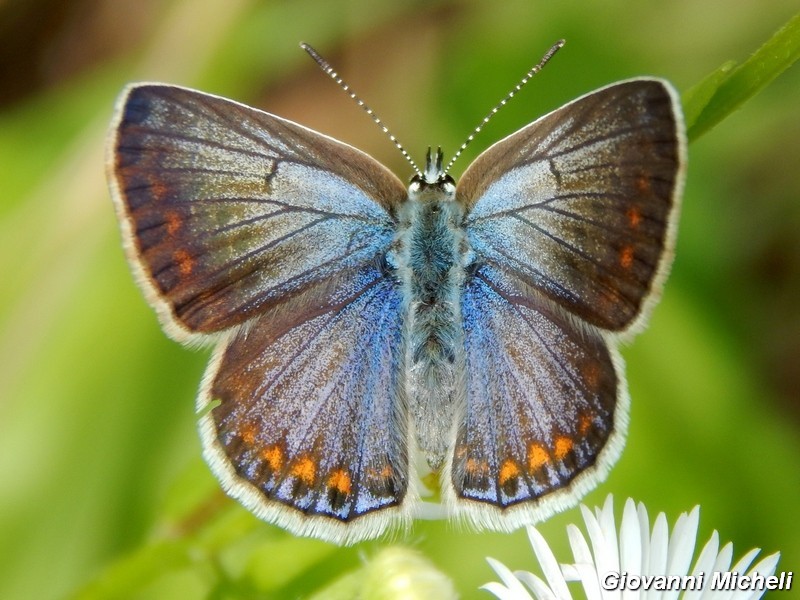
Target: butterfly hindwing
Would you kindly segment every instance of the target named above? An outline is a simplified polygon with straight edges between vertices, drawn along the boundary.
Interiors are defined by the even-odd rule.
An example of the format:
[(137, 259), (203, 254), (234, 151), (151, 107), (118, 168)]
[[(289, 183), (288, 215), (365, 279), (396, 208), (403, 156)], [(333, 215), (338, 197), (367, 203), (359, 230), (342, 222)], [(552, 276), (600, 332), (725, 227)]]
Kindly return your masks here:
[(627, 392), (624, 380), (614, 363), (620, 364), (599, 333), (592, 327), (580, 327), (556, 304), (500, 270), (486, 264), (478, 269), (467, 283), (462, 303), (466, 365), (466, 407), (457, 432), (449, 477), (445, 478), (445, 494), (454, 512), (481, 527), (507, 530), (548, 517), (572, 502), (604, 476), (621, 451), (627, 415)]
[(395, 283), (372, 265), (337, 280), (324, 301), (317, 301), (318, 310), (299, 323), (270, 312), (220, 345), (209, 369), (199, 401), (202, 408), (214, 399), (220, 404), (208, 412), (201, 423), (206, 457), (228, 492), (260, 516), (300, 534), (313, 535), (341, 543), (374, 536), (409, 513), (407, 434), (402, 382), (398, 363), (402, 358), (400, 294)]
[(624, 332), (644, 319), (671, 261), (678, 200), (683, 179), (684, 142), (678, 96), (667, 82), (652, 79), (639, 79), (610, 85), (574, 101), (545, 116), (487, 149), (467, 170), (458, 185), (457, 196), (469, 212), (466, 223), (468, 239), (479, 259), (515, 272), (516, 276), (588, 323), (613, 331)]
[(170, 334), (182, 341), (244, 323), (272, 305), (326, 281), (332, 275), (374, 260), (392, 240), (394, 207), (406, 196), (405, 187), (392, 173), (363, 153), (347, 145), (280, 118), (222, 98), (174, 86), (155, 84), (132, 85), (121, 97), (109, 147), (109, 177), (131, 262), (143, 287)]

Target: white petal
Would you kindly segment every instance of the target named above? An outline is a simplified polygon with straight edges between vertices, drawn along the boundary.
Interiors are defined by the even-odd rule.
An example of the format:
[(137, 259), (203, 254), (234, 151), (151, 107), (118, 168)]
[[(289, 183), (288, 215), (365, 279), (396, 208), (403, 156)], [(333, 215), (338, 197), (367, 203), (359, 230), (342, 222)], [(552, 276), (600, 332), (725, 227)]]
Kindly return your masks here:
[(539, 577), (529, 572), (517, 571), (515, 574), (519, 581), (523, 583), (534, 593), (534, 597), (538, 600), (572, 600), (569, 590), (565, 589), (565, 594), (561, 594), (552, 589)]
[(650, 546), (649, 560), (645, 574), (654, 575), (665, 574), (667, 565), (669, 537), (668, 532), (668, 527), (665, 514), (662, 512), (657, 515), (653, 528)]
[(613, 507), (613, 495), (609, 494), (604, 504), (602, 511), (599, 515), (599, 522), (604, 535), (608, 556), (612, 561), (609, 569), (619, 572), (620, 568), (618, 539)]
[[(751, 576), (757, 573), (766, 576), (770, 576), (774, 575), (781, 554), (778, 552), (764, 558), (755, 565), (747, 574)], [(744, 600), (757, 600), (762, 597), (766, 590), (761, 590), (759, 591), (753, 591), (745, 596)]]
[(532, 600), (529, 595), (522, 596), (510, 590), (498, 582), (491, 582), (481, 586), (479, 589), (486, 590), (495, 596), (500, 600)]
[(639, 523), (642, 554), (641, 559), (641, 574), (648, 574), (648, 567), (650, 558), (650, 548), (651, 544), (650, 539), (650, 526), (649, 517), (645, 505), (640, 502), (637, 506), (637, 512)]
[(576, 570), (583, 585), (587, 600), (604, 600), (604, 596), (605, 592), (601, 588), (596, 571), (593, 564), (578, 563), (570, 567)]
[(747, 570), (750, 565), (754, 559), (761, 551), (759, 548), (754, 548), (749, 551), (735, 564), (731, 570), (735, 572), (742, 573)]
[(703, 572), (704, 576), (704, 581), (702, 590), (687, 590), (683, 595), (682, 600), (701, 600), (709, 597), (710, 592), (707, 592), (710, 586), (713, 576), (712, 572), (719, 548), (719, 537), (718, 532), (714, 530), (710, 538), (703, 548), (695, 564), (692, 574), (696, 576)]
[(625, 504), (619, 538), (620, 552), (620, 571), (640, 575), (641, 573), (641, 550), (642, 546), (639, 523), (636, 507), (632, 499), (628, 499)]
[(593, 564), (594, 560), (588, 545), (580, 529), (572, 523), (567, 526), (567, 532), (569, 541), (576, 564), (577, 563), (588, 563)]
[[(515, 600), (532, 600), (532, 598), (525, 589), (521, 583), (507, 567), (502, 563), (488, 556), (486, 560), (505, 585), (507, 593), (500, 597), (504, 600), (508, 599)], [(490, 590), (493, 594), (497, 588), (493, 587)]]
[(667, 574), (672, 575), (684, 575), (688, 573), (693, 555), (696, 542), (699, 519), (699, 507), (696, 505), (688, 515), (684, 513), (679, 517), (670, 540), (668, 566)]
[(568, 582), (576, 582), (581, 581), (581, 576), (575, 565), (571, 564), (561, 564), (561, 569), (565, 579)]
[(534, 552), (549, 586), (558, 597), (570, 598), (570, 593), (560, 568), (547, 542), (534, 526), (527, 527), (530, 542)]
[[(620, 566), (620, 572), (630, 574), (641, 575), (641, 538), (636, 507), (632, 499), (628, 499), (625, 504), (619, 538)], [(622, 592), (623, 600), (638, 600), (640, 591), (627, 589)]]
[[(699, 518), (699, 506), (695, 506), (688, 515), (684, 513), (680, 516), (675, 526), (669, 545), (669, 552), (668, 565), (665, 574), (683, 576), (689, 572), (695, 548)], [(681, 590), (669, 590), (662, 594), (662, 600), (676, 600)]]
[(714, 572), (728, 571), (730, 569), (733, 551), (732, 543), (728, 542), (722, 549), (716, 559), (713, 569)]
[[(618, 563), (618, 556), (616, 544), (616, 535), (614, 535), (614, 542), (612, 547), (609, 547), (599, 520), (603, 516), (599, 509), (597, 511), (597, 517), (582, 505), (581, 507), (592, 547), (592, 551), (594, 556), (594, 563), (599, 577), (601, 578), (610, 572), (619, 572)], [(619, 591), (613, 591), (609, 590), (604, 592), (603, 597), (607, 600), (620, 600), (620, 595)]]

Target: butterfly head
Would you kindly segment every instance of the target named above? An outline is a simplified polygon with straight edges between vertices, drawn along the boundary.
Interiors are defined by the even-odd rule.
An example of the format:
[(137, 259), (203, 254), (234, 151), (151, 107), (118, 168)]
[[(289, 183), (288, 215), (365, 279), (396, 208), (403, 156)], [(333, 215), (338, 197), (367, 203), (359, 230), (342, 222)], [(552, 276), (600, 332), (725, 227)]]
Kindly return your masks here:
[(453, 178), (445, 172), (442, 165), (443, 159), (443, 154), (441, 148), (438, 148), (435, 155), (433, 155), (429, 146), (426, 157), (426, 167), (424, 171), (412, 177), (409, 188), (410, 195), (421, 199), (427, 196), (435, 197), (440, 200), (443, 193), (449, 199), (453, 199), (455, 195), (455, 182)]

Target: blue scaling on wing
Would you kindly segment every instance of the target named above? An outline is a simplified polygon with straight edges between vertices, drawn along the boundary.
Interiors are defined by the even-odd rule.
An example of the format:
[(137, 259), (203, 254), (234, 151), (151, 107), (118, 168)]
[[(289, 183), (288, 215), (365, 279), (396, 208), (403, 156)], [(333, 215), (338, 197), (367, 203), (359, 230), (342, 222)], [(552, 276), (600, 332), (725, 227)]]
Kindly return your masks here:
[(150, 286), (172, 334), (212, 333), (247, 321), (276, 303), (325, 283), (328, 278), (371, 262), (383, 254), (393, 238), (395, 206), (406, 196), (405, 186), (383, 166), (356, 149), (278, 117), (221, 98), (173, 86), (143, 85), (131, 88), (123, 100), (113, 145), (114, 160), (110, 174), (115, 184), (115, 197), (135, 259), (141, 264), (146, 287)]
[(507, 508), (569, 486), (576, 477), (594, 465), (614, 429), (614, 416), (618, 390), (617, 376), (607, 346), (594, 328), (575, 327), (572, 319), (555, 304), (495, 267), (485, 265), (478, 268), (466, 285), (462, 305), (466, 359), (467, 397), (463, 420), (459, 425), (450, 477), (452, 489), (458, 499), (472, 500), (496, 508)]
[(671, 260), (676, 197), (682, 184), (681, 156), (683, 149), (676, 95), (665, 81), (640, 79), (609, 86), (565, 105), (489, 148), (467, 170), (458, 185), (457, 196), (468, 212), (466, 223), (468, 239), (479, 261), (503, 267), (583, 320), (608, 330), (624, 331), (636, 321)]
[[(400, 297), (399, 285), (376, 267), (368, 266), (333, 281), (326, 299), (310, 307), (287, 307), (265, 314), (249, 329), (240, 331), (226, 346), (210, 379), (209, 398), (221, 401), (210, 413), (214, 434), (205, 439), (207, 457), (227, 486), (232, 484), (226, 475), (227, 463), (248, 483), (242, 488), (228, 491), (246, 502), (256, 491), (258, 500), (250, 502), (250, 507), (267, 520), (279, 522), (297, 532), (307, 531), (303, 515), (346, 523), (381, 508), (401, 505), (407, 492), (408, 462), (405, 408), (399, 367), (402, 355)], [(281, 521), (279, 506), (295, 509), (294, 516)]]

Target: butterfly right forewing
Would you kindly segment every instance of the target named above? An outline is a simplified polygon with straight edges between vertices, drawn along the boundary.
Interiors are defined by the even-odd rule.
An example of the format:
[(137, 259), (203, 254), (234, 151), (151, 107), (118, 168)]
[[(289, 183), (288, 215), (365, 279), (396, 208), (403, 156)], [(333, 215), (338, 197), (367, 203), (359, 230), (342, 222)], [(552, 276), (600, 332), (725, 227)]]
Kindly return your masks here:
[(480, 259), (504, 268), (586, 322), (614, 332), (630, 331), (645, 320), (671, 262), (685, 159), (685, 138), (679, 100), (669, 83), (655, 79), (636, 79), (607, 86), (565, 105), (492, 146), (467, 169), (457, 188), (458, 199), (468, 211), (466, 226), (470, 244)]

